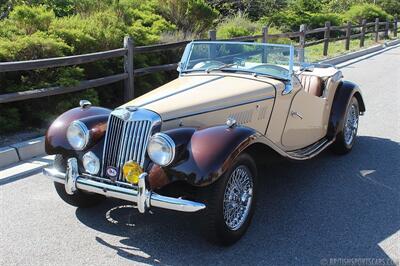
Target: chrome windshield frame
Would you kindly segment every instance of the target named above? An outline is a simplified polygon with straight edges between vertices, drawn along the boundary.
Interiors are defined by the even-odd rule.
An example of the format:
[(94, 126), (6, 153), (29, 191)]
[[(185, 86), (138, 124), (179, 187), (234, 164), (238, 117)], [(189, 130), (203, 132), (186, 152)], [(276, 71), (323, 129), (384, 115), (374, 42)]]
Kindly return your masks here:
[[(285, 77), (269, 74), (268, 75), (275, 77), (279, 79), (284, 79), (290, 81), (293, 74), (294, 64), (294, 45), (277, 44), (249, 42), (219, 41), (193, 41), (188, 43), (186, 47), (182, 56), (181, 60), (178, 65), (178, 71), (180, 75), (196, 71), (197, 70), (186, 70), (186, 68), (192, 53), (194, 44), (216, 44), (251, 45), (258, 46), (273, 47), (277, 47), (288, 48), (289, 50), (288, 76)], [(254, 71), (247, 71), (242, 69), (239, 71), (253, 73), (260, 75), (267, 75), (267, 73), (258, 72)]]

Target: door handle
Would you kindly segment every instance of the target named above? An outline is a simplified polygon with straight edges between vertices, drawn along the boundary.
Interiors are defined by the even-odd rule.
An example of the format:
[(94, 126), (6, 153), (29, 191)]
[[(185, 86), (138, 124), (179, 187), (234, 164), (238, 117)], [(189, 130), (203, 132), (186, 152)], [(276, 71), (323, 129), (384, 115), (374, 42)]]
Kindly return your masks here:
[(294, 117), (296, 116), (297, 117), (301, 119), (302, 121), (303, 117), (303, 116), (299, 114), (299, 113), (295, 111), (291, 111), (291, 116)]

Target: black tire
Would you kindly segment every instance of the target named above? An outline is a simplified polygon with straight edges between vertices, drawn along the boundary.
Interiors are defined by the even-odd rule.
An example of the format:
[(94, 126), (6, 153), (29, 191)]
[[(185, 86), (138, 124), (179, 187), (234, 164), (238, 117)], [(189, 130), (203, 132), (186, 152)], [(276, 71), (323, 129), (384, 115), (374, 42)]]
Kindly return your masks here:
[[(352, 149), (354, 145), (357, 135), (358, 126), (359, 118), (359, 104), (356, 98), (352, 96), (352, 98), (348, 105), (346, 109), (346, 114), (340, 130), (336, 137), (336, 139), (332, 146), (332, 150), (335, 154), (342, 155), (349, 153)], [(357, 124), (356, 128), (353, 128), (353, 136), (349, 142), (350, 138), (346, 137), (346, 125), (349, 118), (351, 114), (351, 109), (354, 105), (354, 110), (356, 115), (357, 123)]]
[[(241, 154), (236, 159), (230, 168), (214, 183), (208, 187), (203, 188), (201, 192), (201, 200), (206, 204), (206, 208), (202, 214), (202, 223), (204, 234), (207, 238), (210, 241), (217, 244), (226, 246), (234, 244), (237, 241), (245, 234), (251, 222), (254, 212), (257, 195), (257, 170), (255, 162), (249, 154)], [(225, 221), (224, 214), (224, 198), (228, 183), (236, 169), (247, 169), (252, 176), (252, 195), (246, 217), (238, 228), (233, 229), (229, 227)]]
[[(72, 196), (66, 193), (64, 184), (59, 183), (54, 181), (54, 185), (57, 193), (63, 201), (73, 206), (78, 207), (85, 208), (92, 207), (97, 205), (106, 199), (106, 197), (102, 195), (90, 193), (86, 193), (81, 191), (77, 191)], [(65, 159), (60, 155), (56, 155), (54, 162), (54, 167), (60, 171), (65, 172), (67, 167), (67, 163)]]

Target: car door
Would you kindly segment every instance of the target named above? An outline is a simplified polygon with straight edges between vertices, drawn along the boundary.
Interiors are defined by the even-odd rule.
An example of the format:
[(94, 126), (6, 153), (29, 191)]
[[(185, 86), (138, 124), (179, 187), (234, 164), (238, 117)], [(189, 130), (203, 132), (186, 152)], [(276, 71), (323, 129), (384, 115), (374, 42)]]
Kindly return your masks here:
[[(301, 89), (295, 92), (296, 93), (293, 97), (292, 102), (287, 117), (286, 123), (281, 140), (282, 145), (288, 149), (286, 150), (293, 150), (303, 148), (316, 142), (325, 136), (327, 128), (326, 113), (328, 106), (327, 100), (323, 97), (314, 95), (312, 89), (307, 91), (307, 82)], [(323, 82), (321, 78), (321, 92), (322, 94)]]

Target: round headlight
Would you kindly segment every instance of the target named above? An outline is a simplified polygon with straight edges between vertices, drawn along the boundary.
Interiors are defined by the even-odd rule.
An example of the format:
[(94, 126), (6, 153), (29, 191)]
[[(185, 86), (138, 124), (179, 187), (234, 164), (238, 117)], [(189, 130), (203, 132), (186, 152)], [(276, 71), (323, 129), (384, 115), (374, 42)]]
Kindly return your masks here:
[(90, 174), (95, 175), (99, 172), (100, 168), (100, 162), (97, 156), (92, 152), (88, 152), (84, 154), (82, 162), (86, 172)]
[(70, 145), (76, 150), (82, 150), (85, 148), (89, 141), (90, 135), (90, 133), (88, 129), (85, 124), (77, 120), (71, 123), (67, 130), (67, 138)]
[(175, 155), (175, 144), (173, 140), (167, 135), (163, 133), (155, 133), (150, 139), (147, 149), (148, 154), (151, 160), (157, 164), (161, 166), (166, 166), (170, 164), (174, 159)]

